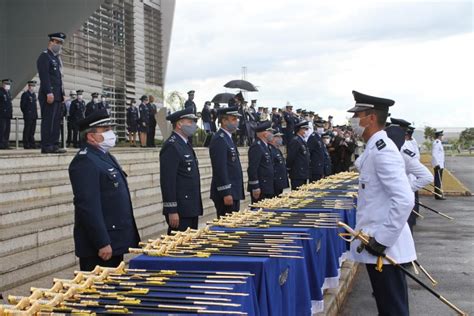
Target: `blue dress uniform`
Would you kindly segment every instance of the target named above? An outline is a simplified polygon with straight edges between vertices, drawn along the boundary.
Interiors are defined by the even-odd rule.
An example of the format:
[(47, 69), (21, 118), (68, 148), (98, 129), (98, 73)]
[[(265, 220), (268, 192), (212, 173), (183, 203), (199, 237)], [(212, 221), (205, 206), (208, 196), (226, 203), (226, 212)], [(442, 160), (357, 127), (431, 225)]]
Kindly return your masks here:
[[(203, 214), (203, 208), (201, 195), (199, 165), (197, 157), (192, 147), (187, 141), (186, 137), (180, 135), (174, 130), (171, 135), (164, 143), (160, 152), (160, 184), (163, 201), (163, 214), (165, 215), (167, 223), (169, 224), (168, 215), (172, 213), (178, 213), (179, 217), (179, 228), (168, 228), (168, 234), (173, 230), (184, 231), (189, 227), (194, 229), (198, 229), (198, 217)], [(175, 122), (183, 118), (197, 119), (190, 108), (175, 112), (166, 118), (172, 122)]]
[[(58, 55), (55, 55), (51, 50), (47, 49), (41, 53), (37, 60), (37, 68), (40, 80), (40, 86), (38, 98), (40, 104), (42, 121), (41, 122), (41, 141), (42, 153), (47, 153), (62, 152), (58, 146), (60, 134), (60, 125), (63, 114), (61, 104), (64, 100), (64, 92), (62, 80), (62, 71), (61, 73), (62, 63)], [(56, 33), (48, 35), (51, 39), (59, 39), (64, 41), (67, 36), (63, 33)], [(47, 103), (47, 94), (54, 94), (54, 100), (52, 104)]]
[(268, 145), (272, 156), (274, 171), (274, 196), (277, 196), (282, 193), (284, 189), (289, 187), (288, 175), (287, 172), (286, 163), (285, 159), (281, 150), (272, 145)]
[[(73, 133), (72, 141), (75, 148), (78, 148), (80, 144), (79, 137), (79, 128), (78, 123), (85, 118), (85, 115), (86, 105), (84, 100), (83, 100), (76, 99), (71, 102), (69, 114), (71, 123), (72, 123)], [(77, 91), (78, 95), (82, 95), (83, 91), (79, 90)]]
[[(306, 183), (309, 178), (310, 172), (310, 155), (308, 147), (302, 136), (295, 135), (288, 146), (287, 163), (287, 167), (291, 181), (291, 186), (292, 190), (293, 190)], [(296, 123), (295, 132), (302, 128), (307, 129), (308, 127), (308, 121), (304, 121), (297, 124)]]
[(325, 155), (324, 153), (325, 149), (325, 145), (322, 140), (320, 136), (317, 132), (313, 132), (309, 137), (307, 141), (307, 145), (310, 153), (310, 182), (319, 180), (325, 176), (324, 168), (325, 162)]
[[(353, 261), (365, 263), (368, 272), (376, 302), (379, 315), (396, 315), (405, 316), (409, 315), (408, 292), (405, 275), (400, 269), (384, 260), (383, 268), (381, 272), (375, 270), (378, 253), (385, 253), (401, 265), (416, 260), (414, 242), (407, 221), (414, 204), (414, 196), (405, 172), (405, 168), (402, 156), (396, 146), (384, 130), (379, 130), (366, 139), (367, 145), (362, 155), (356, 160), (355, 165), (359, 172), (358, 206), (355, 231), (362, 230), (371, 237), (366, 250), (362, 250), (358, 240), (351, 243), (351, 254)], [(388, 107), (394, 104), (393, 100), (374, 97), (353, 91), (356, 104), (349, 112), (361, 112), (373, 109), (383, 112), (388, 113)], [(355, 132), (361, 134), (359, 120), (350, 120)], [(366, 112), (359, 115), (364, 116)]]
[[(23, 132), (23, 147), (26, 149), (32, 149), (36, 148), (34, 137), (38, 115), (37, 108), (37, 98), (36, 93), (28, 89), (27, 91), (23, 92), (21, 96), (20, 107), (23, 114), (24, 125)], [(28, 85), (33, 87), (36, 83), (36, 81), (29, 81)]]
[[(209, 147), (212, 169), (212, 176), (210, 197), (213, 201), (215, 205), (218, 217), (230, 212), (240, 210), (240, 200), (244, 199), (243, 175), (238, 150), (229, 133), (221, 127), (212, 137)], [(218, 115), (230, 115), (239, 116), (237, 107), (231, 107), (229, 108), (223, 108), (218, 110)], [(224, 205), (223, 197), (231, 195), (233, 199), (233, 206)]]
[(97, 102), (94, 102), (94, 100), (92, 100), (86, 104), (85, 113), (85, 115), (86, 117), (99, 110), (101, 110), (105, 109), (105, 107), (103, 103), (98, 101), (98, 99), (99, 93), (92, 93), (91, 95), (93, 99), (97, 99)]
[(157, 109), (156, 105), (152, 103), (148, 103), (147, 105), (149, 113), (149, 127), (147, 137), (147, 147), (156, 147), (155, 142), (156, 127), (157, 123), (156, 118)]
[[(251, 199), (253, 203), (265, 198), (270, 198), (274, 196), (274, 167), (269, 145), (262, 140), (258, 138), (250, 147), (248, 151), (248, 167), (247, 171), (248, 175), (248, 186), (247, 191), (251, 193)], [(255, 130), (258, 133), (266, 130), (273, 131), (270, 121), (267, 121), (258, 125)], [(257, 200), (252, 195), (252, 191), (259, 189), (261, 192), (260, 196)]]
[[(285, 142), (287, 146), (288, 146), (292, 139), (293, 139), (295, 126), (298, 122), (298, 119), (295, 114), (291, 112), (291, 113), (287, 111), (283, 112), (283, 119), (284, 119), (286, 123), (286, 127), (284, 130), (285, 138)], [(286, 106), (287, 110), (292, 108), (292, 106)]]
[(12, 98), (9, 90), (7, 91), (4, 87), (4, 85), (11, 85), (11, 79), (3, 79), (2, 82), (2, 86), (0, 86), (0, 149), (9, 149), (9, 140), (11, 124), (12, 112)]
[[(274, 114), (273, 112), (271, 118), (272, 124), (272, 128), (277, 132), (281, 133), (282, 131), (282, 117), (280, 113), (276, 112)], [(277, 108), (272, 108), (273, 111), (277, 110)]]
[(144, 105), (143, 101), (139, 106), (138, 108), (139, 116), (139, 122), (138, 126), (139, 132), (146, 133), (148, 133), (149, 123), (149, 109), (145, 103)]
[[(324, 175), (327, 176), (331, 175), (333, 173), (332, 166), (331, 156), (327, 148), (327, 144), (323, 144), (324, 146), (323, 145), (324, 163)], [(323, 142), (324, 143), (324, 139), (326, 139), (329, 141), (331, 136), (329, 132), (327, 132), (321, 137), (323, 138)]]
[(138, 109), (136, 106), (132, 105), (131, 106), (127, 108), (126, 117), (126, 119), (127, 129), (129, 133), (135, 133), (138, 131), (138, 127), (139, 121), (138, 123), (139, 117)]
[[(85, 144), (73, 159), (69, 167), (69, 174), (74, 196), (74, 209), (75, 216), (74, 231), (75, 253), (80, 259), (81, 270), (90, 270), (97, 264), (108, 266), (117, 266), (123, 259), (123, 254), (128, 252), (128, 247), (136, 247), (140, 239), (133, 213), (133, 209), (127, 181), (127, 176), (115, 158), (111, 154), (89, 144)], [(99, 111), (79, 122), (80, 131), (89, 127), (108, 126), (113, 124), (108, 120), (104, 121), (108, 116), (105, 111)], [(112, 258), (104, 262), (98, 255), (98, 250), (108, 245), (112, 247)]]

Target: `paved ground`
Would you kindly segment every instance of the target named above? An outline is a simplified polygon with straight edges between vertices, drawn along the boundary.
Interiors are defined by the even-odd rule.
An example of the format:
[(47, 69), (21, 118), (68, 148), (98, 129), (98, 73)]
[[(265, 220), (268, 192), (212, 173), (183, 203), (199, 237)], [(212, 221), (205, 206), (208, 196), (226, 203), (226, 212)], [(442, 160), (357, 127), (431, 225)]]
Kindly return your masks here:
[[(450, 197), (445, 201), (439, 201), (426, 197), (422, 197), (421, 202), (454, 217), (455, 221), (449, 221), (429, 211), (423, 211), (424, 220), (419, 220), (414, 233), (419, 262), (426, 268), (439, 283), (435, 289), (459, 307), (470, 314), (474, 314), (474, 219), (474, 197)], [(352, 290), (349, 295), (340, 315), (349, 316), (358, 316), (377, 315), (375, 301), (371, 295), (371, 286), (364, 266), (359, 271)], [(412, 280), (408, 279), (409, 289), (410, 309), (411, 315), (456, 315), (449, 308)], [(474, 193), (474, 157), (448, 157), (447, 166), (456, 177), (470, 190)], [(422, 277), (426, 282), (430, 282), (426, 278)]]

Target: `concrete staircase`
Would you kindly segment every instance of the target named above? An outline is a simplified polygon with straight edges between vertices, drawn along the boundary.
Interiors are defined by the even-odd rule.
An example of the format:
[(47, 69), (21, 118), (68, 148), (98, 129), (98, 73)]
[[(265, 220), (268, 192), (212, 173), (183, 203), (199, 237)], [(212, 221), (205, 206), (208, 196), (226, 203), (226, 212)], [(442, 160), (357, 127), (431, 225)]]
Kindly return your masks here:
[[(74, 254), (74, 246), (72, 234), (74, 220), (73, 197), (68, 175), (68, 166), (76, 152), (71, 150), (66, 155), (42, 155), (32, 150), (5, 151), (0, 154), (0, 292), (41, 277), (77, 265), (77, 259)], [(159, 169), (159, 149), (145, 149), (117, 148), (112, 151), (127, 174), (136, 220), (142, 240), (165, 233), (166, 224), (162, 215), (162, 200), (159, 185), (160, 180)], [(212, 172), (207, 148), (196, 148), (199, 161), (201, 177), (201, 188), (204, 206), (204, 215), (200, 221), (202, 223), (215, 217), (215, 210), (209, 195)], [(241, 147), (240, 152), (245, 181), (247, 165), (247, 149)]]

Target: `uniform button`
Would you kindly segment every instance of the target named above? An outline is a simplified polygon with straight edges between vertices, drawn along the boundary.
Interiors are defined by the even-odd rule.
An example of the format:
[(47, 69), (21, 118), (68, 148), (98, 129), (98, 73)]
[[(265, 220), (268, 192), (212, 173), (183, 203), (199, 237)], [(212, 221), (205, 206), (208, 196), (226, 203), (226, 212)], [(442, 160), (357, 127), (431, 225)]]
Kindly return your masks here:
[(115, 225), (112, 225), (112, 228), (115, 229)]
[(185, 196), (186, 200), (188, 197), (186, 194)]

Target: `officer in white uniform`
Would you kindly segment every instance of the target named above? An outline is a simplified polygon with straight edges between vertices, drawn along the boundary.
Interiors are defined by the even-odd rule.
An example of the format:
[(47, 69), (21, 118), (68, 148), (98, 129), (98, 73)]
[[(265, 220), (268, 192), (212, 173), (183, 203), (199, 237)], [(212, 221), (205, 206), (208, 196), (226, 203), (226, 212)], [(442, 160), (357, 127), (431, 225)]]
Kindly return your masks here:
[(419, 146), (415, 138), (413, 138), (413, 134), (415, 129), (413, 126), (408, 126), (406, 133), (406, 141), (404, 145), (404, 147), (405, 147), (415, 153), (415, 155), (420, 161), (420, 153)]
[[(405, 137), (406, 133), (402, 126), (392, 125), (385, 129), (387, 135), (395, 144), (400, 151), (405, 164), (405, 170), (409, 180), (412, 191), (415, 193), (415, 203), (418, 202), (418, 198), (417, 191), (433, 181), (433, 177), (430, 171), (420, 161), (416, 156), (417, 155), (406, 147), (406, 142)], [(409, 217), (408, 222), (411, 231), (413, 234), (413, 228), (416, 224), (416, 214), (412, 212)], [(415, 212), (419, 212), (419, 205), (416, 204), (414, 208)]]
[(435, 195), (435, 199), (441, 200), (445, 200), (442, 190), (442, 178), (445, 161), (444, 149), (442, 143), (443, 131), (435, 131), (435, 139), (432, 145), (432, 165), (434, 169), (434, 178), (435, 192), (439, 195)]
[(356, 223), (356, 230), (363, 230), (366, 234), (370, 235), (369, 244), (362, 249), (358, 240), (351, 243), (351, 254), (355, 262), (365, 263), (370, 279), (377, 305), (379, 315), (409, 315), (408, 295), (406, 279), (404, 274), (401, 270), (385, 261), (381, 272), (375, 270), (377, 257), (385, 253), (401, 264), (416, 260), (416, 253), (412, 236), (407, 223), (408, 218), (414, 205), (414, 197), (405, 170), (403, 159), (395, 144), (388, 137), (384, 129), (389, 107), (395, 104), (393, 100), (375, 97), (352, 91), (356, 104), (348, 112), (355, 113), (350, 121), (354, 133), (362, 138), (367, 144), (366, 148), (362, 155), (356, 160), (355, 165), (360, 172)]

